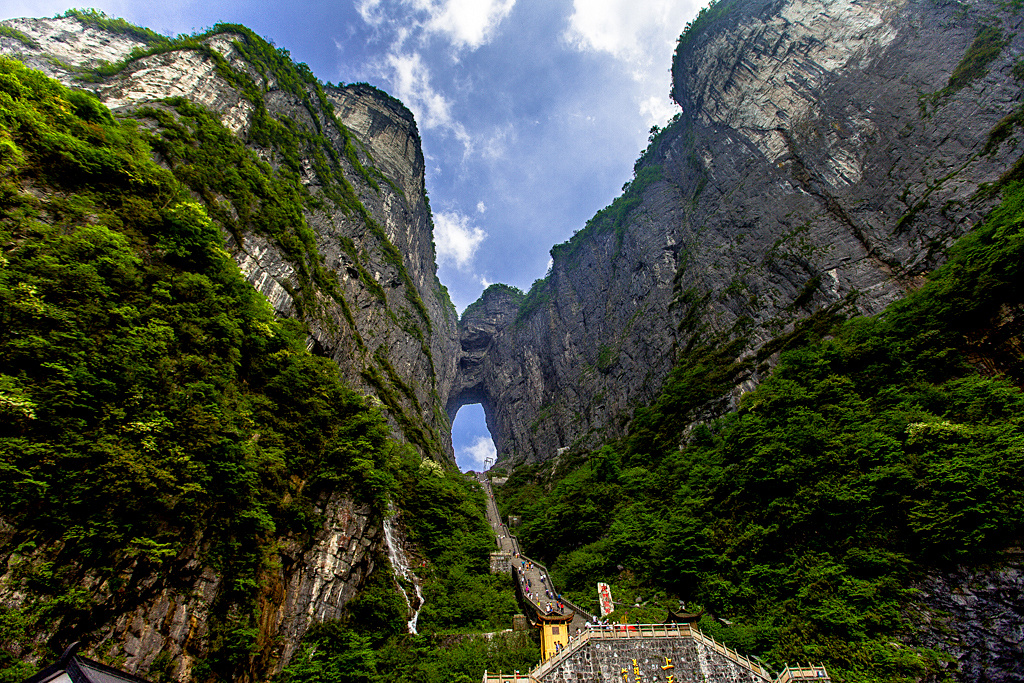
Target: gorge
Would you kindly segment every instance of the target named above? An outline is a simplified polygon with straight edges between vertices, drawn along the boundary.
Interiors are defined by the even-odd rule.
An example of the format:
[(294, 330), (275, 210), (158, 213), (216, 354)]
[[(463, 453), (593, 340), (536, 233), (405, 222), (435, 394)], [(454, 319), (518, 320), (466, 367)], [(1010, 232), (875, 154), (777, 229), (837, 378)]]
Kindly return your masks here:
[[(973, 386), (962, 367), (931, 378), (920, 405), (904, 399), (902, 420), (829, 474), (865, 473), (894, 511), (906, 508), (913, 539), (862, 548), (861, 539), (900, 535), (886, 527), (842, 528), (842, 548), (771, 554), (829, 533), (800, 521), (789, 469), (802, 463), (797, 448), (769, 457), (756, 439), (727, 431), (782, 394), (777, 383), (834, 363), (835, 390), (806, 391), (828, 409), (864, 393), (864, 404), (893, 394), (843, 381), (839, 356), (858, 373), (886, 353), (839, 326), (846, 318), (923, 319), (890, 305), (927, 288), (958, 238), (989, 225), (985, 239), (1004, 249), (990, 259), (1011, 264), (1020, 224), (1022, 40), (1018, 5), (997, 2), (722, 0), (709, 6), (682, 33), (672, 67), (674, 98), (683, 113), (652, 136), (623, 194), (551, 253), (552, 268), (529, 292), (492, 284), (460, 317), (438, 278), (423, 154), (414, 116), (398, 100), (367, 84), (328, 86), (243, 26), (227, 25), (173, 39), (92, 12), (2, 22), (4, 350), (0, 603), (9, 635), (1, 664), (19, 681), (46, 648), (81, 637), (91, 652), (158, 680), (254, 680), (289, 674), (290, 663), (314, 661), (317, 647), (301, 645), (337, 621), (356, 614), (417, 628), (416, 615), (437, 620), (444, 601), (420, 595), (420, 573), (436, 586), (456, 583), (440, 561), (455, 549), (490, 544), (480, 509), (453, 466), (451, 423), (460, 407), (481, 402), (498, 452), (497, 466), (511, 475), (503, 505), (526, 511), (526, 539), (559, 572), (562, 585), (587, 585), (595, 575), (642, 576), (644, 567), (660, 567), (644, 580), (672, 597), (696, 597), (749, 629), (723, 633), (772, 658), (796, 653), (819, 658), (839, 672), (836, 680), (1013, 680), (1020, 675), (1020, 272), (1007, 265), (963, 296), (982, 302), (947, 327), (954, 339), (935, 348), (935, 368), (953, 357), (993, 385)], [(904, 450), (913, 467), (928, 460), (914, 445), (933, 443), (954, 465), (953, 449), (997, 454), (999, 463), (984, 471), (991, 498), (971, 489), (961, 498), (918, 501), (923, 492), (967, 486), (973, 464), (948, 479), (909, 479), (893, 462), (874, 462)], [(638, 557), (610, 544), (618, 531), (586, 524), (598, 517), (630, 522), (635, 508), (609, 508), (621, 495), (650, 507), (631, 535), (643, 538), (657, 498), (702, 511), (674, 517), (671, 540)], [(855, 481), (830, 515), (875, 518), (881, 504)], [(750, 488), (682, 486), (702, 457), (724, 469), (703, 478), (733, 479)], [(758, 480), (747, 463), (713, 450), (733, 438), (773, 476)], [(859, 339), (801, 366), (804, 345)], [(932, 409), (951, 376), (965, 409)], [(761, 503), (780, 517), (758, 517), (738, 533), (726, 528)], [(822, 584), (821, 594), (845, 596), (807, 609), (795, 596)], [(580, 518), (556, 509), (562, 487), (587, 484), (566, 494)], [(905, 562), (914, 585), (899, 584), (887, 571)], [(814, 630), (844, 609), (843, 628)], [(404, 538), (408, 559), (396, 560), (394, 537)], [(925, 348), (926, 341), (907, 336), (900, 348)], [(792, 476), (812, 480), (818, 465)]]

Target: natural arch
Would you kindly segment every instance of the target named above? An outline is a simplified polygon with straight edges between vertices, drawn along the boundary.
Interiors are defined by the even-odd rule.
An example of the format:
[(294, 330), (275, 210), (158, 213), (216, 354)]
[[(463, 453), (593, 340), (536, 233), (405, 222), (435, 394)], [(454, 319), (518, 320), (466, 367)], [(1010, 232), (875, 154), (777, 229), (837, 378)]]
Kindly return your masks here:
[(479, 300), (467, 307), (460, 319), (458, 328), (459, 344), (456, 376), (449, 392), (445, 407), (449, 423), (454, 425), (458, 411), (466, 405), (478, 404), (482, 406), (487, 430), (497, 450), (497, 458), (502, 456), (501, 430), (496, 422), (495, 398), (488, 388), (488, 379), (493, 370), (490, 354), (494, 347), (494, 340), (515, 317), (520, 304), (510, 287), (493, 286), (484, 291)]

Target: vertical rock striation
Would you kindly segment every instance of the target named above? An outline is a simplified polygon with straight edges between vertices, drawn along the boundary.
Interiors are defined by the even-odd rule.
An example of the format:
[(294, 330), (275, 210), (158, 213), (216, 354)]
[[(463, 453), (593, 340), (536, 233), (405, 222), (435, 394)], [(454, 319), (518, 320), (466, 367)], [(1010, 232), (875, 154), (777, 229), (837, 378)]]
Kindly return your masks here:
[[(143, 106), (174, 114), (174, 98), (184, 98), (208, 110), (274, 172), (293, 163), (266, 133), (268, 120), (311, 142), (296, 174), (312, 199), (303, 205), (304, 220), (315, 238), (315, 249), (298, 258), (261, 225), (242, 221), (224, 240), (247, 280), (265, 295), (279, 315), (302, 317), (309, 326), (308, 348), (335, 360), (349, 385), (378, 399), (398, 438), (411, 443), (424, 458), (452, 462), (446, 399), (456, 378), (456, 313), (437, 277), (430, 213), (424, 188), (424, 163), (416, 124), (410, 112), (396, 100), (365, 84), (316, 89), (309, 83), (296, 85), (271, 66), (279, 54), (261, 62), (250, 57), (268, 48), (243, 30), (226, 27), (195, 40), (175, 43), (142, 29), (112, 27), (75, 16), (52, 19), (21, 19), (4, 22), (16, 37), (0, 35), (0, 53), (20, 60), (71, 87), (88, 89), (117, 114), (136, 117)], [(338, 617), (372, 569), (382, 544), (380, 511), (360, 506), (347, 496), (328, 493), (314, 512), (323, 523), (311, 539), (278, 538), (275, 568), (259, 582), (260, 624), (255, 659), (238, 669), (239, 680), (263, 678), (284, 668), (309, 626)], [(77, 624), (75, 633), (89, 632), (89, 651), (121, 659), (130, 672), (156, 672), (185, 681), (208, 652), (212, 606), (237, 587), (225, 586), (222, 573), (204, 563), (207, 542), (199, 537), (169, 571), (156, 574), (136, 565), (123, 568), (116, 587), (110, 580), (91, 586), (101, 619), (95, 624)], [(26, 597), (0, 576), (0, 601), (16, 608)], [(319, 260), (329, 281), (305, 275)], [(7, 561), (45, 561), (42, 547), (36, 557), (9, 557)], [(329, 157), (344, 178), (323, 171)], [(143, 116), (141, 125), (155, 128), (156, 120)]]
[[(27, 37), (31, 43), (0, 35), (0, 53), (16, 58), (67, 85), (90, 90), (115, 112), (130, 114), (145, 105), (181, 96), (214, 112), (223, 124), (275, 169), (284, 162), (275, 146), (249, 134), (259, 106), (223, 65), (251, 79), (260, 92), (266, 116), (322, 138), (342, 161), (346, 181), (351, 184), (362, 208), (358, 211), (324, 202), (322, 207), (306, 206), (305, 219), (316, 235), (318, 254), (339, 285), (349, 312), (320, 287), (309, 298), (322, 302), (318, 312), (297, 310), (294, 295), (301, 284), (296, 263), (256, 226), (242, 226), (242, 234), (225, 237), (229, 248), (248, 280), (263, 293), (282, 316), (303, 315), (311, 327), (311, 347), (335, 359), (350, 384), (382, 399), (399, 435), (416, 445), (424, 456), (438, 459), (451, 458), (450, 431), (444, 412), (445, 398), (455, 376), (456, 313), (437, 277), (431, 219), (424, 188), (424, 164), (418, 131), (411, 113), (397, 100), (368, 85), (325, 88), (330, 111), (307, 88), (303, 98), (279, 83), (277, 74), (245, 57), (246, 36), (227, 30), (204, 37), (200, 44), (160, 49), (159, 37), (141, 30), (120, 32), (104, 29), (70, 16), (52, 19), (16, 19), (4, 23)], [(303, 161), (302, 182), (314, 197), (324, 198), (324, 183), (310, 158)], [(94, 68), (123, 62), (123, 68), (90, 73)]]
[(1024, 679), (1024, 630), (1021, 625), (1024, 621), (1024, 579), (1020, 559), (1020, 549), (1013, 549), (1013, 555), (1002, 566), (976, 567), (959, 567), (944, 573), (931, 575), (916, 586), (920, 600), (911, 619), (922, 626), (912, 637), (915, 645), (935, 648), (950, 654), (954, 659), (948, 663), (950, 670), (957, 671), (959, 680), (1007, 683)]
[[(983, 217), (996, 198), (978, 190), (997, 181), (1019, 156), (1011, 141), (989, 145), (990, 131), (1019, 107), (1022, 83), (1011, 73), (1022, 51), (1021, 16), (992, 1), (957, 6), (919, 1), (723, 0), (704, 12), (681, 38), (673, 66), (673, 97), (682, 108), (681, 116), (655, 136), (637, 164), (636, 175), (627, 192), (566, 243), (552, 249), (553, 271), (527, 297), (513, 320), (491, 336), (487, 353), (462, 352), (485, 382), (486, 408), (500, 461), (544, 460), (562, 448), (623, 434), (634, 408), (655, 396), (682, 347), (718, 336), (744, 339), (749, 355), (808, 315), (838, 306), (869, 314), (883, 310), (938, 264), (946, 247)], [(759, 379), (756, 368), (724, 406)], [(976, 58), (984, 47), (996, 56), (980, 69)], [(477, 323), (471, 317), (459, 326), (464, 341)]]

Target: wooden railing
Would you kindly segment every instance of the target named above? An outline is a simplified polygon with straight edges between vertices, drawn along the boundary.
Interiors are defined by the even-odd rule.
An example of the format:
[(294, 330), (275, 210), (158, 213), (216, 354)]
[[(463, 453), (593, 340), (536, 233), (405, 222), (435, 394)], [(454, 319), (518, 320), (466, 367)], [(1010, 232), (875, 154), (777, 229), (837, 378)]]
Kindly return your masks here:
[(688, 637), (702, 644), (767, 681), (772, 681), (771, 673), (762, 666), (728, 647), (718, 642), (698, 629), (687, 624), (617, 624), (588, 630), (571, 640), (568, 646), (529, 673), (535, 678), (540, 679), (561, 662), (582, 647), (585, 642), (607, 639), (644, 639), (674, 637)]
[(773, 683), (788, 683), (791, 681), (812, 681), (828, 682), (830, 679), (825, 668), (820, 666), (792, 667), (787, 666), (779, 675)]
[(536, 679), (528, 674), (516, 674), (494, 673), (490, 673), (485, 670), (482, 683), (536, 683)]

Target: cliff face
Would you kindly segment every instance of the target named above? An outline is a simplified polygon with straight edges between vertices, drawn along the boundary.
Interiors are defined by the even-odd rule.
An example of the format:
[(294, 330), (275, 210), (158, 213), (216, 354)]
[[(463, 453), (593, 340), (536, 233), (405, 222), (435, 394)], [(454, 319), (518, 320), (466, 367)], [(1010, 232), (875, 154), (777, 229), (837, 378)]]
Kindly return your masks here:
[[(943, 249), (972, 226), (996, 201), (979, 189), (998, 180), (1020, 155), (1009, 142), (989, 144), (990, 132), (1019, 106), (1022, 83), (1011, 73), (1021, 51), (1020, 17), (994, 3), (959, 5), (916, 2), (743, 1), (719, 3), (703, 13), (681, 39), (673, 67), (673, 98), (682, 106), (681, 116), (652, 139), (628, 191), (567, 243), (553, 248), (553, 271), (529, 295), (516, 316), (498, 316), (485, 358), (473, 355), (474, 372), (482, 376), (491, 411), (488, 418), (501, 461), (544, 460), (561, 448), (623, 433), (633, 408), (651, 398), (675, 361), (677, 348), (718, 335), (745, 338), (748, 355), (808, 315), (840, 305), (875, 314), (916, 284), (941, 260)], [(760, 377), (757, 368), (736, 387), (726, 406)], [(460, 324), (464, 347), (477, 322), (472, 318)]]
[(913, 637), (914, 644), (934, 648), (948, 653), (954, 658), (960, 680), (1008, 683), (1019, 680), (1024, 676), (1024, 664), (1020, 657), (1022, 644), (1021, 621), (1024, 616), (1024, 601), (1021, 590), (1023, 580), (1019, 549), (1013, 549), (1006, 563), (998, 567), (958, 567), (947, 572), (932, 574), (916, 586), (921, 599), (916, 614), (911, 616), (915, 623), (924, 625)]
[[(450, 425), (445, 423), (442, 398), (454, 380), (453, 365), (456, 320), (454, 309), (437, 278), (430, 214), (424, 191), (424, 167), (418, 132), (411, 113), (400, 102), (369, 86), (327, 87), (325, 103), (313, 98), (308, 85), (298, 90), (281, 86), (274, 71), (252, 61), (239, 46), (246, 43), (245, 36), (227, 31), (204, 38), (201, 44), (154, 50), (154, 42), (143, 33), (119, 32), (70, 18), (13, 20), (4, 23), (25, 35), (32, 43), (0, 36), (0, 51), (70, 86), (90, 90), (113, 111), (131, 115), (144, 106), (181, 96), (214, 112), (222, 124), (277, 170), (285, 164), (280, 150), (263, 136), (253, 134), (253, 117), (263, 116), (320, 136), (319, 143), (330, 146), (361, 207), (307, 204), (304, 218), (315, 234), (317, 255), (340, 286), (340, 299), (318, 282), (302, 280), (301, 265), (257, 225), (242, 224), (226, 243), (245, 275), (282, 316), (303, 316), (311, 327), (310, 347), (335, 359), (351, 386), (381, 398), (395, 423), (397, 433), (415, 444), (424, 456), (440, 459), (451, 456)], [(324, 198), (330, 188), (312, 158), (302, 159), (301, 180), (313, 197)], [(250, 78), (260, 93), (260, 104), (239, 83), (238, 74)], [(125, 62), (121, 69), (91, 72), (96, 66)], [(150, 55), (130, 59), (133, 50)]]
[[(221, 206), (226, 245), (250, 283), (266, 296), (280, 316), (304, 318), (310, 328), (309, 348), (336, 361), (349, 384), (380, 401), (395, 433), (431, 459), (451, 458), (450, 419), (465, 403), (482, 402), (501, 461), (545, 460), (562, 448), (592, 444), (624, 432), (634, 408), (656, 395), (680, 348), (719, 336), (743, 339), (748, 357), (803, 318), (838, 307), (874, 314), (909, 290), (996, 201), (981, 188), (997, 181), (1019, 158), (1011, 135), (989, 135), (1021, 105), (1018, 59), (1024, 47), (1020, 16), (994, 2), (957, 5), (926, 1), (841, 3), (822, 0), (723, 0), (703, 14), (683, 37), (673, 67), (675, 96), (683, 115), (653, 138), (627, 191), (568, 243), (554, 247), (552, 273), (525, 297), (509, 288), (491, 288), (458, 321), (436, 273), (418, 132), (407, 109), (368, 85), (316, 89), (281, 78), (269, 55), (259, 60), (247, 35), (229, 29), (186, 44), (166, 45), (144, 32), (116, 30), (73, 18), (6, 21), (26, 39), (0, 36), (0, 51), (74, 87), (87, 88), (118, 113), (136, 118), (158, 136), (186, 118), (174, 97), (200, 104), (269, 168), (298, 178), (312, 199), (301, 206), (306, 233), (268, 233), (263, 225)], [(279, 566), (261, 582), (260, 658), (240, 678), (281, 670), (309, 625), (336, 616), (370, 571), (382, 541), (378, 513), (335, 494), (318, 502), (323, 523), (309, 543), (279, 538)], [(200, 561), (202, 539), (164, 575), (133, 576), (133, 566), (116, 582), (89, 585), (107, 618), (92, 625), (93, 643), (134, 671), (152, 671), (173, 663), (166, 673), (183, 681), (206, 653), (210, 606), (223, 590), (221, 574)], [(769, 360), (748, 373), (718, 407), (725, 408), (772, 365)], [(14, 607), (27, 597), (0, 576), (0, 601)], [(212, 211), (226, 203), (214, 189), (195, 190)], [(47, 548), (5, 560), (45, 563)], [(139, 588), (128, 610), (115, 583)], [(158, 152), (158, 160), (170, 167), (181, 162)], [(0, 538), (15, 533), (0, 518)]]
[[(278, 234), (240, 213), (227, 199), (214, 188), (192, 189), (212, 215), (221, 216), (227, 248), (250, 283), (265, 295), (280, 316), (303, 318), (309, 327), (308, 349), (335, 360), (349, 386), (378, 400), (397, 437), (412, 444), (425, 459), (451, 460), (450, 427), (443, 402), (455, 377), (456, 313), (437, 277), (430, 215), (424, 190), (423, 158), (414, 118), (399, 102), (369, 86), (326, 87), (322, 98), (308, 82), (295, 85), (295, 73), (274, 70), (276, 56), (245, 32), (220, 31), (187, 43), (172, 44), (142, 30), (123, 30), (74, 17), (4, 22), (21, 37), (0, 36), (0, 53), (20, 60), (71, 87), (88, 89), (112, 110), (161, 135), (169, 125), (186, 125), (178, 97), (203, 106), (272, 172), (299, 179), (309, 197), (301, 204), (303, 226), (287, 225)], [(231, 592), (222, 573), (202, 560), (210, 540), (200, 537), (166, 572), (145, 575), (144, 565), (124, 567), (116, 581), (98, 578), (87, 586), (96, 604), (97, 623), (73, 625), (64, 641), (88, 632), (87, 651), (121, 659), (129, 672), (159, 671), (175, 680), (187, 680), (210, 648), (211, 607)], [(337, 617), (371, 571), (382, 548), (381, 513), (335, 492), (318, 501), (312, 516), (323, 522), (306, 542), (287, 536), (277, 539), (277, 562), (261, 582), (257, 658), (236, 671), (240, 678), (267, 676), (285, 666), (309, 625)], [(0, 572), (0, 600), (5, 607), (19, 607), (28, 598), (11, 571)], [(4, 552), (6, 568), (46, 563), (59, 548), (42, 547), (27, 555)], [(157, 161), (173, 168), (182, 162), (157, 151)], [(120, 585), (138, 588), (129, 601)], [(199, 150), (206, 142), (197, 134), (191, 146)]]

